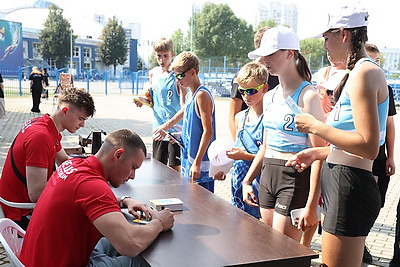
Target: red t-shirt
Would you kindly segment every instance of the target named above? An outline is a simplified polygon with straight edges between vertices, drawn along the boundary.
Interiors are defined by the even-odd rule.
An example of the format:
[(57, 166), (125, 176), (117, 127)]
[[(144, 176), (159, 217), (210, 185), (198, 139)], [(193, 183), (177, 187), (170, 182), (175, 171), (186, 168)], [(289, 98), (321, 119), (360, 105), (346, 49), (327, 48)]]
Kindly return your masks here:
[(36, 206), (24, 239), (20, 259), (25, 266), (54, 266), (61, 267), (86, 266), (92, 251), (102, 235), (93, 225), (93, 221), (100, 216), (110, 212), (121, 211), (117, 200), (105, 178), (103, 167), (94, 155), (87, 159), (76, 158), (65, 161), (57, 170), (50, 179)]
[[(62, 137), (58, 131), (53, 121), (47, 113), (44, 116), (27, 121), (23, 126), (16, 138), (13, 149), (13, 156), (16, 167), (21, 174), (26, 178), (26, 166), (30, 166), (44, 168), (48, 170), (47, 179), (53, 174), (56, 153), (62, 149), (60, 142)], [(31, 202), (28, 195), (27, 188), (18, 178), (14, 171), (11, 163), (10, 148), (4, 164), (0, 181), (0, 196), (9, 201), (23, 203)], [(31, 210), (14, 208), (1, 204), (5, 216), (15, 221), (21, 220), (21, 216), (27, 215)]]

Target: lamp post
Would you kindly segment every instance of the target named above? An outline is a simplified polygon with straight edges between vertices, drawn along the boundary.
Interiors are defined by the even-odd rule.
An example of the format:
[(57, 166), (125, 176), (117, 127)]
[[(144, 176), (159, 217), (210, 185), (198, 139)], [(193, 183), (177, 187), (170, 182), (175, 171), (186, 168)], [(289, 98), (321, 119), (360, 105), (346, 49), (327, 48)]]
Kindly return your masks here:
[(72, 69), (73, 53), (73, 30), (71, 26), (70, 28), (70, 69)]

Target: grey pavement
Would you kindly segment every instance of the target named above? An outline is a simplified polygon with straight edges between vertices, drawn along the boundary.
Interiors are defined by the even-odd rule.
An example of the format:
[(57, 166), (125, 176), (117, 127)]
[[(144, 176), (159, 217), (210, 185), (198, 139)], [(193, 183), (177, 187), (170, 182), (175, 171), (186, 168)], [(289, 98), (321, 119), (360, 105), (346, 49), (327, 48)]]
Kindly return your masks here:
[[(128, 94), (106, 95), (93, 95), (97, 111), (93, 118), (89, 119), (84, 127), (74, 134), (63, 132), (63, 137), (62, 144), (65, 146), (76, 146), (78, 143), (78, 135), (88, 136), (92, 130), (97, 129), (103, 130), (107, 133), (118, 129), (125, 128), (130, 129), (138, 133), (143, 139), (149, 151), (151, 151), (152, 111), (149, 107), (145, 106), (141, 108), (137, 108), (132, 102), (133, 95)], [(395, 150), (395, 161), (399, 169), (399, 172), (392, 177), (388, 189), (385, 206), (381, 211), (379, 216), (367, 239), (367, 243), (374, 258), (373, 265), (362, 265), (365, 266), (387, 266), (392, 256), (394, 237), (396, 210), (399, 197), (400, 181), (399, 176), (400, 170), (400, 147), (397, 143)], [(0, 141), (0, 170), (2, 168), (8, 149), (14, 137), (24, 122), (31, 118), (37, 117), (37, 114), (30, 113), (31, 105), (31, 98), (27, 96), (6, 96), (5, 101), (7, 114), (4, 126), (0, 126), (0, 134), (3, 138)], [(229, 136), (228, 119), (229, 103), (228, 99), (216, 99), (216, 113), (217, 137)], [(215, 194), (229, 202), (230, 190), (230, 178), (229, 174), (226, 180), (216, 182)], [(42, 101), (40, 108), (43, 113), (52, 113), (56, 108), (56, 104), (52, 97), (47, 100)], [(311, 244), (311, 248), (320, 254), (321, 250), (321, 237), (316, 233)], [(8, 260), (2, 247), (0, 250), (0, 265), (5, 266), (9, 266)], [(395, 115), (395, 121), (397, 129), (396, 140), (400, 140), (400, 117)], [(312, 266), (319, 266), (321, 259), (312, 260)], [(91, 152), (88, 148), (87, 152)]]

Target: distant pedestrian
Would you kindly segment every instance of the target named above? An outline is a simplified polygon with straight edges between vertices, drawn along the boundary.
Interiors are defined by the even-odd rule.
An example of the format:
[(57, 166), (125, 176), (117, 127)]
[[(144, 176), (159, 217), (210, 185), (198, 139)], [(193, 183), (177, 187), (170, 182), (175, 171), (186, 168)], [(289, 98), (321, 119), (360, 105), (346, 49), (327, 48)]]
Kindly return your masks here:
[(41, 71), (43, 80), (43, 86), (42, 95), (41, 95), (43, 99), (48, 99), (48, 88), (47, 88), (49, 85), (49, 75), (47, 71), (47, 68), (43, 68)]
[(43, 79), (42, 74), (38, 69), (37, 67), (33, 67), (29, 77), (30, 83), (30, 91), (32, 95), (33, 106), (32, 107), (31, 112), (35, 113), (39, 113), (41, 112), (39, 108), (40, 102), (40, 98), (42, 93), (43, 87)]

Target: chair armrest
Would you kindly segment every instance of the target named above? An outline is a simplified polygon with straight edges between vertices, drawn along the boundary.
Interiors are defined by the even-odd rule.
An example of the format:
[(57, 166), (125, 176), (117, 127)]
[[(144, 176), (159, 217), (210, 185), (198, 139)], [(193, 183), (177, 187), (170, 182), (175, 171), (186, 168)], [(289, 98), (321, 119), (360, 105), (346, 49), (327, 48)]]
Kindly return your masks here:
[(8, 201), (0, 197), (0, 202), (8, 206), (16, 208), (29, 209), (33, 209), (35, 207), (36, 203), (20, 203)]

